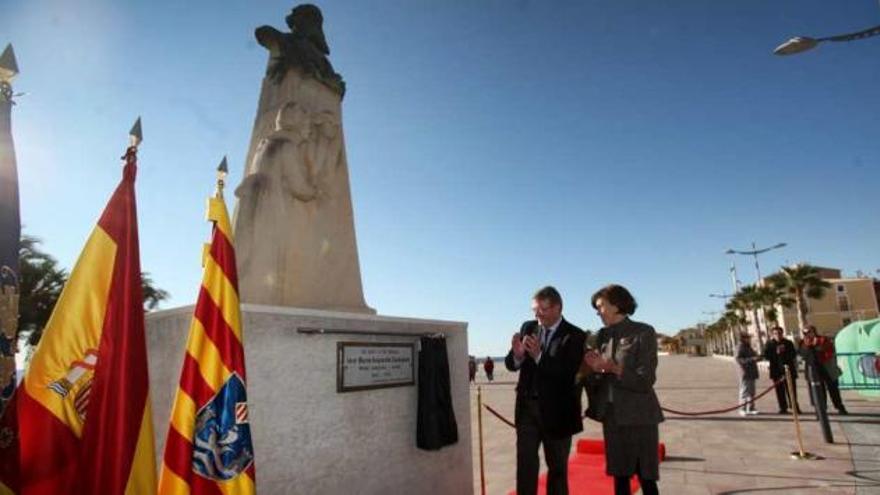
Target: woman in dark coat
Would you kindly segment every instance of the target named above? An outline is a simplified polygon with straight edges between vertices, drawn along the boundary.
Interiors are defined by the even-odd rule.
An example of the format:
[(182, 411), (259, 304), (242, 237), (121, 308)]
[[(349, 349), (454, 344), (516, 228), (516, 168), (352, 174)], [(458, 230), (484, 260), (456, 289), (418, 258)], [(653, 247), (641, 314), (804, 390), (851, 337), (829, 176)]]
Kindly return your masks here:
[(658, 424), (664, 420), (653, 386), (656, 380), (657, 354), (656, 332), (651, 326), (628, 319), (638, 306), (629, 291), (620, 285), (609, 285), (596, 292), (590, 301), (605, 326), (597, 333), (596, 350), (586, 351), (583, 364), (592, 372), (587, 381), (590, 404), (587, 415), (602, 422), (605, 442), (606, 466), (607, 474), (615, 478), (615, 495), (627, 495), (631, 494), (629, 480), (634, 475), (638, 475), (644, 495), (658, 494), (659, 466), (658, 450), (659, 438)]

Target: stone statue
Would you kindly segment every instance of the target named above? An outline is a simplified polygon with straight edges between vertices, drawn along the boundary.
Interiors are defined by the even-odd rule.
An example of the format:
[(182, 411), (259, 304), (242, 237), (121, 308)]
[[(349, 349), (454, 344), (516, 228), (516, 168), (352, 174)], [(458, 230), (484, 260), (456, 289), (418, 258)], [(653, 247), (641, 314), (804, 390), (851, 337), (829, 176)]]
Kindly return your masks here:
[(341, 76), (335, 72), (327, 57), (330, 53), (323, 31), (323, 17), (319, 8), (310, 4), (304, 4), (294, 8), (286, 18), (287, 25), (291, 28), (291, 33), (283, 33), (270, 26), (262, 26), (256, 29), (255, 34), (258, 42), (269, 50), (272, 56), (267, 71), (267, 76), (276, 83), (281, 82), (290, 68), (298, 68), (306, 75), (314, 77), (344, 95), (345, 86)]
[(255, 33), (258, 41), (270, 51), (270, 59), (263, 83), (243, 180), (236, 190), (238, 201), (234, 223), (241, 301), (247, 303), (373, 313), (364, 300), (355, 237), (350, 188), (341, 121), (341, 106), (344, 84), (326, 57), (329, 52), (323, 33), (321, 11), (313, 5), (300, 5), (286, 19), (293, 32), (285, 34), (269, 26), (259, 27)]

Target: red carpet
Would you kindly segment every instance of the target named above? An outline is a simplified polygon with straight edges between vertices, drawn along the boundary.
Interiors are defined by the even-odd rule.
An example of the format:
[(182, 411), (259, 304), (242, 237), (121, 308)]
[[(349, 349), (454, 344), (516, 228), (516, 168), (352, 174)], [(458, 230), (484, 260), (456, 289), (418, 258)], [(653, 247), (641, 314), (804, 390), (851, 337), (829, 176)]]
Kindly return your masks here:
[[(569, 460), (568, 471), (569, 489), (570, 495), (614, 495), (614, 479), (605, 473), (604, 441), (597, 439), (582, 439), (577, 442), (576, 453)], [(546, 495), (546, 472), (539, 477), (538, 495)], [(636, 477), (632, 477), (631, 484), (632, 493), (636, 493), (639, 488), (639, 483)], [(665, 446), (662, 442), (659, 446), (659, 456), (661, 463), (665, 458)], [(515, 490), (508, 495), (516, 495)]]

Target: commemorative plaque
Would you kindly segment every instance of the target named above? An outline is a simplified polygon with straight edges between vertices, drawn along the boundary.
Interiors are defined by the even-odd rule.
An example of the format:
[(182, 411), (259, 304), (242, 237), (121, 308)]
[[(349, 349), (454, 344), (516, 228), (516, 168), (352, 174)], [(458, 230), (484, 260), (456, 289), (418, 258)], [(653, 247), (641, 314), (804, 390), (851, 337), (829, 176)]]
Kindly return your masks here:
[(347, 392), (392, 387), (415, 385), (414, 364), (415, 345), (411, 343), (338, 342), (337, 347), (337, 392)]

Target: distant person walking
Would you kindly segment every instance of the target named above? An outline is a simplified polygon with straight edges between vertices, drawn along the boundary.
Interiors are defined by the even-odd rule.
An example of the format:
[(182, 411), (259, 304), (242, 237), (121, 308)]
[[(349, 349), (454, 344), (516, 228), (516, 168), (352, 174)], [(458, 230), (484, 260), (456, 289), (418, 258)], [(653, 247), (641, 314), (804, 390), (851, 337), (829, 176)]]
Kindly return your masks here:
[(737, 351), (736, 360), (740, 367), (740, 381), (739, 392), (741, 407), (739, 414), (742, 416), (758, 414), (754, 401), (755, 397), (755, 383), (758, 378), (758, 371), (757, 362), (760, 358), (751, 346), (751, 336), (747, 333), (742, 333), (740, 337), (740, 343)]
[(470, 356), (468, 362), (469, 376), (469, 380), (471, 383), (475, 382), (475, 379), (477, 371), (477, 364), (474, 356)]
[(493, 359), (489, 356), (487, 356), (483, 364), (484, 371), (487, 377), (488, 381), (492, 382), (494, 379), (494, 370), (495, 364)]
[(849, 413), (843, 404), (839, 389), (838, 379), (842, 372), (837, 364), (836, 353), (833, 341), (828, 337), (818, 334), (816, 327), (809, 324), (804, 330), (800, 351), (806, 362), (808, 371), (808, 376), (811, 381), (819, 381), (823, 382), (835, 408), (839, 414), (845, 415)]
[[(779, 410), (779, 414), (787, 414), (789, 407), (801, 414), (797, 397), (797, 375), (796, 358), (797, 354), (793, 342), (785, 338), (783, 329), (777, 326), (771, 330), (772, 339), (767, 342), (763, 351), (763, 358), (769, 362), (769, 377), (776, 383), (775, 388)], [(785, 379), (785, 366), (789, 368), (793, 385), (792, 390), (788, 390), (787, 383)]]
[(583, 331), (562, 318), (562, 298), (555, 288), (548, 286), (539, 290), (532, 298), (532, 310), (536, 318), (525, 322), (511, 340), (511, 349), (504, 360), (507, 370), (519, 372), (516, 394), (515, 412), (517, 465), (516, 470), (516, 489), (518, 495), (536, 495), (539, 472), (538, 448), (542, 445), (545, 459), (548, 469), (546, 494), (551, 495), (568, 495), (568, 458), (571, 446), (572, 435), (583, 430), (581, 414), (580, 387), (575, 385), (575, 377), (582, 358), (585, 336)]
[(587, 378), (588, 395), (590, 400), (587, 416), (602, 422), (605, 443), (606, 473), (615, 478), (615, 495), (630, 495), (630, 478), (637, 474), (644, 495), (658, 494), (659, 466), (659, 425), (664, 419), (654, 388), (658, 361), (656, 332), (650, 325), (628, 319), (637, 307), (636, 301), (627, 289), (619, 285), (608, 285), (592, 295), (591, 303), (605, 325), (597, 334), (596, 342), (597, 350), (589, 350), (584, 354), (583, 363), (591, 371)]

